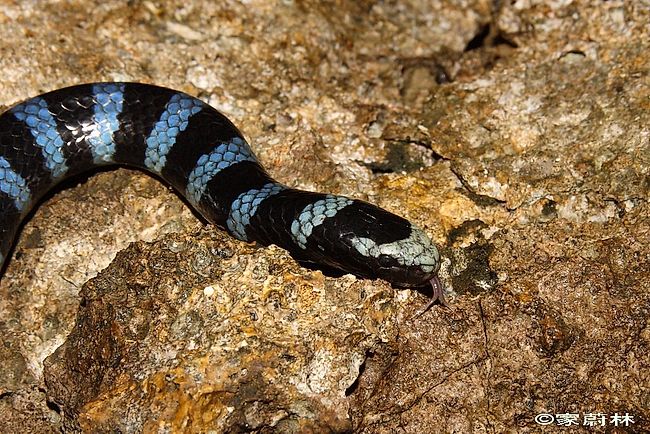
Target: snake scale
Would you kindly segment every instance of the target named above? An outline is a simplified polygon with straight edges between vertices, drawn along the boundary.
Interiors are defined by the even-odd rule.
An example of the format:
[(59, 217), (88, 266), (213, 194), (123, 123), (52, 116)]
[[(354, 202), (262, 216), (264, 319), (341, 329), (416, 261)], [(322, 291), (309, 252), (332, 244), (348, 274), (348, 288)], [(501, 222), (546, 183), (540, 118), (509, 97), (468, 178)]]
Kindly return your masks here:
[(79, 85), (51, 91), (19, 103), (0, 115), (0, 267), (6, 262), (23, 219), (47, 192), (64, 179), (105, 165), (122, 165), (138, 168), (157, 175), (179, 193), (209, 222), (223, 228), (236, 238), (266, 245), (275, 244), (287, 250), (298, 261), (353, 274), (363, 278), (381, 278), (399, 287), (411, 287), (431, 284), (439, 296), (441, 288), (437, 275), (441, 259), (436, 247), (422, 230), (405, 219), (366, 202), (336, 195), (298, 190), (276, 182), (261, 165), (238, 129), (220, 112), (198, 99), (178, 91), (152, 85), (136, 83), (105, 82)]

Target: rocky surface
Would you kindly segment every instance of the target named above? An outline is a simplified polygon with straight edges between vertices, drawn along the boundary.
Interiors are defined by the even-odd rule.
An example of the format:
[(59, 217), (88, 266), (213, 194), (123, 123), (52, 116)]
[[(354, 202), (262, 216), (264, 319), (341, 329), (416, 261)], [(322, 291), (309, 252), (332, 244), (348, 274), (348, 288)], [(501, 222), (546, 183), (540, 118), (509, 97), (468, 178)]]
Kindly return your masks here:
[[(134, 80), (170, 86), (200, 97), (226, 113), (244, 131), (264, 165), (283, 183), (367, 199), (417, 222), (443, 247), (443, 277), (451, 303), (418, 315), (427, 300), (414, 291), (397, 291), (384, 282), (330, 277), (300, 267), (279, 248), (262, 249), (232, 240), (216, 228), (204, 227), (179, 198), (149, 176), (122, 169), (71, 182), (44, 202), (27, 222), (0, 283), (0, 432), (282, 432), (539, 432), (538, 414), (578, 415), (571, 432), (650, 431), (650, 54), (650, 3), (615, 1), (458, 1), (346, 2), (71, 1), (17, 2), (0, 4), (1, 46), (0, 105), (6, 107), (43, 91), (91, 80)], [(596, 412), (606, 416), (605, 425), (588, 427), (584, 418)], [(615, 427), (612, 415), (631, 414), (634, 424)]]

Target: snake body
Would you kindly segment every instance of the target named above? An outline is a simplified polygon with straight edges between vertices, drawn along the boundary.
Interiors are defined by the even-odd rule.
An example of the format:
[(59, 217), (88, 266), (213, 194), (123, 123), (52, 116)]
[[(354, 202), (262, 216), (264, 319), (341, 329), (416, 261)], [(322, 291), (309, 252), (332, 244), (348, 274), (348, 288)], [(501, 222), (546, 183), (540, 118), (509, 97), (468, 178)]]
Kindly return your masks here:
[(224, 115), (200, 100), (181, 92), (148, 84), (107, 82), (79, 85), (60, 89), (34, 97), (14, 106), (0, 116), (0, 267), (6, 261), (22, 220), (34, 205), (60, 181), (100, 166), (123, 165), (137, 168), (156, 174), (184, 197), (208, 222), (218, 225), (240, 240), (255, 241), (263, 245), (275, 244), (287, 250), (298, 260), (366, 278), (382, 278), (398, 286), (411, 287), (436, 282), (440, 259), (437, 249), (422, 230), (405, 219), (366, 202), (341, 196), (298, 190), (276, 182), (260, 164), (240, 132)]

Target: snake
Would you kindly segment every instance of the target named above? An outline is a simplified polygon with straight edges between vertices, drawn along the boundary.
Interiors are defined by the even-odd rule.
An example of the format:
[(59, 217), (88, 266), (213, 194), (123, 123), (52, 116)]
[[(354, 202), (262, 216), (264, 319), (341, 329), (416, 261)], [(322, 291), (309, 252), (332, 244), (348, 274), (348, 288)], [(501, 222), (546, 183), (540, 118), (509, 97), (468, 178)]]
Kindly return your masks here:
[(297, 262), (370, 279), (383, 279), (398, 287), (433, 286), (434, 298), (441, 298), (442, 288), (438, 275), (441, 257), (436, 246), (422, 229), (404, 218), (364, 201), (343, 196), (296, 189), (275, 181), (264, 168), (241, 133), (227, 117), (203, 101), (183, 92), (150, 84), (119, 82), (99, 82), (71, 86), (51, 91), (18, 103), (0, 115), (0, 271), (4, 269), (23, 220), (45, 195), (63, 180), (104, 166), (117, 165), (140, 169), (156, 176), (180, 194), (193, 209), (209, 223), (219, 226), (237, 239), (266, 246), (274, 244), (288, 251)]

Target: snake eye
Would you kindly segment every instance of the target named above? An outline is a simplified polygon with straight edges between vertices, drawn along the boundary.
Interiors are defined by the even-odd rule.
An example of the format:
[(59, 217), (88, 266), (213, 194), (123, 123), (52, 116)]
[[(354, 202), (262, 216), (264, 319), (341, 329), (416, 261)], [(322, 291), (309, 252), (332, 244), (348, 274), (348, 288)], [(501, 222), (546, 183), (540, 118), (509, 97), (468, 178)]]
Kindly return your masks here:
[(389, 268), (393, 266), (395, 261), (395, 259), (388, 255), (384, 254), (380, 254), (377, 258), (377, 261), (382, 268)]

